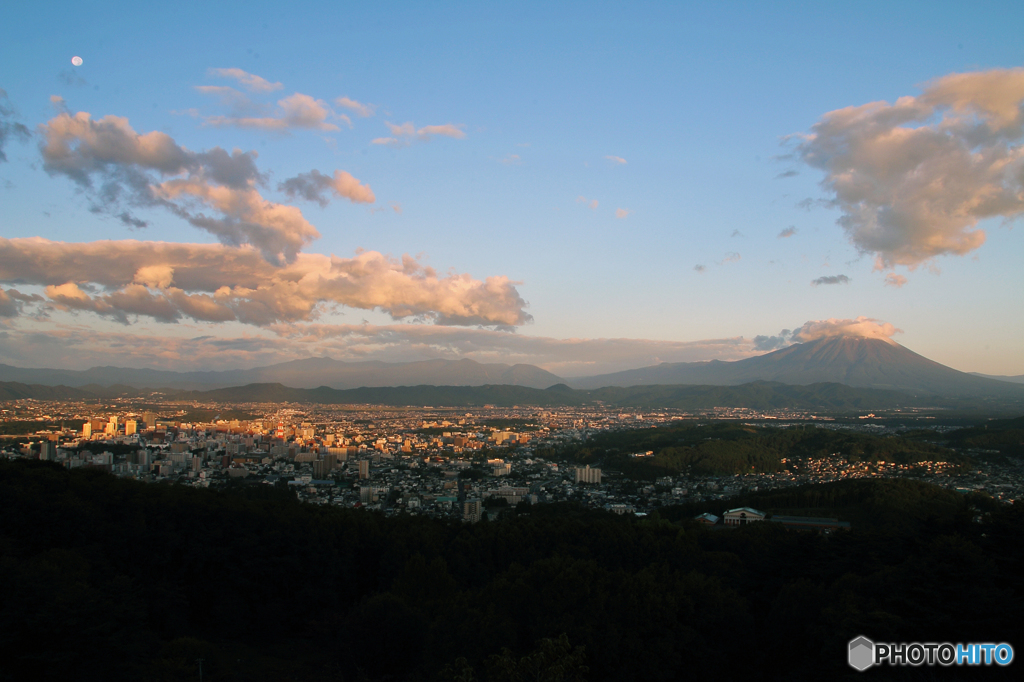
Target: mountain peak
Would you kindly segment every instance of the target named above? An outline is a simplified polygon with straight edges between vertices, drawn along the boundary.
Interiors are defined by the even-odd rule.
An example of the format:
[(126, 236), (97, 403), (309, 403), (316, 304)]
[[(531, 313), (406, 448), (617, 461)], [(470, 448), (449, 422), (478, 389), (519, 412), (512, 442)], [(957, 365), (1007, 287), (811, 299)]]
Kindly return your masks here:
[(829, 335), (735, 362), (665, 364), (629, 371), (574, 380), (575, 388), (667, 384), (739, 385), (760, 380), (802, 385), (828, 382), (863, 388), (898, 390), (917, 394), (956, 397), (981, 397), (985, 396), (1024, 397), (1024, 389), (1012, 384), (970, 375), (940, 364), (913, 352), (888, 338), (845, 335)]

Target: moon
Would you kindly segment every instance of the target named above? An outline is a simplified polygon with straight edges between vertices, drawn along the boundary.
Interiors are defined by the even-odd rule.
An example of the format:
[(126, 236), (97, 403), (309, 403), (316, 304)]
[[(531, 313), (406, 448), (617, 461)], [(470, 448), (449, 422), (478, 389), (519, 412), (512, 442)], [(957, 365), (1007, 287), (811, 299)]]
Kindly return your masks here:
[(81, 66), (83, 62), (82, 58), (78, 56), (74, 56), (71, 60), (72, 64), (77, 67), (77, 66)]

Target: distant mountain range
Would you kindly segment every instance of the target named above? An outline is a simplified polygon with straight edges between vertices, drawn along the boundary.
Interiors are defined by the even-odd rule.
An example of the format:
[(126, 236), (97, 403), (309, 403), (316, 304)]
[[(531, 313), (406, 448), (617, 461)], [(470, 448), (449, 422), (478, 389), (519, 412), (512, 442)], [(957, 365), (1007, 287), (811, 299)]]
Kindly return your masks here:
[(498, 384), (544, 388), (565, 381), (558, 376), (532, 365), (484, 364), (467, 359), (457, 360), (438, 359), (405, 363), (389, 363), (374, 361), (350, 363), (322, 357), (305, 359), (245, 370), (181, 372), (113, 367), (95, 367), (85, 370), (27, 369), (0, 364), (0, 381), (71, 387), (118, 384), (139, 388), (162, 389), (204, 390), (260, 383), (279, 383), (295, 388), (313, 388), (324, 386), (339, 389), (412, 385), (467, 386)]
[(990, 375), (971, 372), (972, 375), (996, 380), (1020, 384), (1024, 384), (1024, 375), (1007, 376), (1005, 375)]
[[(324, 357), (311, 358), (244, 370), (182, 372), (97, 366), (87, 370), (27, 369), (0, 364), (0, 382), (78, 388), (99, 398), (105, 386), (116, 385), (123, 390), (206, 391), (256, 385), (279, 385), (290, 389), (345, 390), (407, 387), (489, 387), (493, 392), (498, 386), (545, 389), (561, 383), (586, 392), (605, 387), (662, 386), (733, 386), (761, 382), (806, 386), (828, 383), (857, 388), (898, 391), (920, 398), (939, 397), (959, 399), (986, 398), (1024, 400), (1024, 385), (1011, 377), (992, 378), (958, 371), (927, 359), (891, 341), (845, 337), (829, 337), (734, 362), (666, 363), (634, 370), (566, 380), (533, 365), (482, 364), (471, 360), (431, 360), (405, 363), (363, 362), (350, 363)], [(435, 398), (411, 399), (410, 404), (466, 404), (440, 402), (435, 391)], [(9, 385), (8, 395), (24, 393), (26, 389)], [(370, 398), (364, 402), (387, 402)]]
[(561, 383), (545, 389), (505, 385), (470, 386), (411, 386), (364, 388), (340, 390), (323, 387), (312, 389), (296, 389), (277, 384), (263, 384), (183, 393), (178, 397), (192, 400), (230, 403), (261, 402), (277, 403), (366, 404), (397, 406), (428, 406), (465, 407), (491, 405), (502, 407), (521, 405), (544, 407), (563, 407), (601, 404), (618, 408), (673, 408), (687, 410), (702, 410), (717, 407), (740, 407), (761, 410), (790, 409), (840, 412), (889, 409), (900, 407), (941, 405), (932, 397), (914, 397), (902, 392), (848, 387), (840, 384), (826, 383), (803, 386), (758, 381), (738, 386), (661, 386), (607, 387), (590, 390), (575, 390)]
[[(365, 387), (353, 389), (313, 388), (294, 388), (278, 384), (256, 384), (203, 391), (166, 390), (166, 398), (201, 402), (244, 403), (315, 403), (327, 405), (369, 404), (402, 407), (477, 407), (491, 405), (498, 407), (525, 406), (542, 407), (603, 406), (615, 409), (652, 409), (671, 408), (694, 411), (716, 408), (746, 408), (763, 411), (785, 409), (832, 413), (860, 412), (901, 408), (938, 408), (973, 411), (984, 409), (988, 414), (1019, 413), (1024, 407), (1024, 397), (999, 400), (951, 399), (927, 395), (914, 396), (900, 391), (851, 387), (836, 383), (820, 383), (803, 386), (774, 382), (757, 381), (737, 386), (646, 385), (592, 389), (573, 389), (562, 383), (544, 389), (510, 385)], [(125, 386), (104, 387), (95, 385), (79, 387), (31, 385), (14, 382), (0, 382), (0, 399), (73, 400), (106, 399), (119, 396), (141, 396), (143, 391)]]

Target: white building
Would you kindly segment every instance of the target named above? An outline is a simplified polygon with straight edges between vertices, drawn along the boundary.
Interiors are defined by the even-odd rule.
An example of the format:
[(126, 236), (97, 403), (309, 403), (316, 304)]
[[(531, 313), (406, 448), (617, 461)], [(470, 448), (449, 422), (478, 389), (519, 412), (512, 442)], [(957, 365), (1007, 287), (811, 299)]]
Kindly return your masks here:
[(745, 525), (749, 523), (764, 521), (766, 513), (749, 507), (742, 507), (729, 510), (724, 513), (724, 525)]

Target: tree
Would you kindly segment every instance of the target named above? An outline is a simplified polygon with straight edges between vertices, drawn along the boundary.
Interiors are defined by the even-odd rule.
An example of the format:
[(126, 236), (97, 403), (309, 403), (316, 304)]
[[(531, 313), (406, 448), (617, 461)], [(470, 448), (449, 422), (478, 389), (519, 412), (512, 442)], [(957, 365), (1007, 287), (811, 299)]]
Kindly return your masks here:
[(522, 657), (516, 657), (508, 648), (503, 648), (501, 652), (489, 658), (488, 665), (490, 671), (489, 680), (496, 682), (583, 682), (589, 669), (584, 663), (586, 657), (584, 646), (572, 647), (567, 634), (563, 633), (557, 638), (546, 638), (539, 641), (534, 651)]

